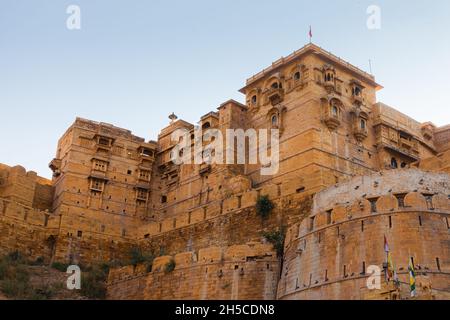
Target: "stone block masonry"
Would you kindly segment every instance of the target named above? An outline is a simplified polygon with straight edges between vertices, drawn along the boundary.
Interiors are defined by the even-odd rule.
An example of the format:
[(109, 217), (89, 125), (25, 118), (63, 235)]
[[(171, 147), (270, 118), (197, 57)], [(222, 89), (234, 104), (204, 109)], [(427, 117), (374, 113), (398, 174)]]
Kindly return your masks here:
[[(383, 266), (383, 237), (388, 237), (401, 280), (405, 282), (407, 257), (415, 257), (421, 297), (440, 299), (449, 291), (449, 185), (450, 141), (449, 126), (437, 127), (430, 123), (421, 123), (376, 100), (376, 92), (382, 88), (373, 77), (314, 44), (309, 44), (248, 79), (241, 90), (245, 103), (229, 100), (201, 117), (196, 125), (170, 115), (171, 122), (163, 128), (155, 141), (135, 136), (131, 131), (110, 124), (77, 118), (58, 141), (57, 151), (49, 166), (53, 173), (51, 182), (22, 167), (0, 166), (0, 253), (20, 251), (31, 259), (42, 257), (49, 263), (57, 261), (85, 265), (99, 263), (122, 264), (129, 261), (132, 250), (156, 257), (152, 264), (129, 266), (111, 270), (108, 285), (109, 298), (124, 299), (391, 299), (405, 297), (405, 287), (395, 291), (388, 284), (376, 292), (364, 289), (368, 265)], [(222, 148), (210, 146), (209, 128), (225, 135), (228, 130), (279, 132), (279, 170), (269, 176), (260, 172), (273, 163), (216, 163), (216, 155), (229, 153), (237, 158), (237, 140)], [(195, 155), (176, 147), (185, 137), (172, 141), (172, 134), (182, 128), (194, 146), (196, 138), (205, 150)], [(268, 196), (274, 207), (265, 220), (258, 215), (256, 205), (261, 196)], [(175, 152), (180, 156), (202, 156), (203, 162), (179, 164), (172, 157)], [(256, 153), (246, 146), (244, 159), (248, 159)], [(201, 128), (204, 136), (196, 136), (197, 128)], [(269, 152), (278, 148), (271, 144)], [(286, 234), (283, 252), (284, 229)]]

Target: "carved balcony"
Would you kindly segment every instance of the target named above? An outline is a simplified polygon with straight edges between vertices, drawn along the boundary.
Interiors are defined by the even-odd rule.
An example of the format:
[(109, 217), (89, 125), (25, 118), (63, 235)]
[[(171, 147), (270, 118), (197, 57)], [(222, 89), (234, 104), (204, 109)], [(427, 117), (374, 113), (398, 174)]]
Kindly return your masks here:
[(199, 174), (202, 175), (209, 173), (211, 170), (211, 166), (212, 165), (208, 164), (205, 163), (200, 165)]
[(359, 105), (361, 105), (363, 103), (363, 99), (361, 95), (353, 95), (352, 98), (353, 103)]
[(411, 149), (413, 148), (414, 142), (411, 140), (406, 139), (404, 138), (400, 138), (400, 145), (402, 148)]
[(367, 128), (360, 128), (358, 127), (353, 129), (353, 133), (357, 141), (361, 142), (366, 139), (368, 135), (368, 131)]
[(433, 130), (429, 127), (424, 127), (420, 130), (422, 130), (422, 134), (425, 139), (430, 140), (433, 138)]
[(267, 101), (271, 103), (271, 105), (276, 105), (280, 103), (284, 100), (284, 89), (282, 88), (270, 88), (266, 95), (267, 99)]
[(341, 122), (338, 117), (339, 116), (330, 115), (326, 115), (324, 119), (324, 122), (329, 129), (331, 130), (335, 130), (340, 126)]
[(49, 164), (49, 168), (53, 171), (53, 176), (55, 177), (59, 177), (57, 176), (61, 175), (61, 167), (62, 163), (61, 159), (58, 159), (54, 158)]
[(330, 81), (327, 80), (323, 82), (323, 85), (327, 92), (330, 93), (336, 90), (334, 89), (336, 88), (334, 80), (330, 80)]

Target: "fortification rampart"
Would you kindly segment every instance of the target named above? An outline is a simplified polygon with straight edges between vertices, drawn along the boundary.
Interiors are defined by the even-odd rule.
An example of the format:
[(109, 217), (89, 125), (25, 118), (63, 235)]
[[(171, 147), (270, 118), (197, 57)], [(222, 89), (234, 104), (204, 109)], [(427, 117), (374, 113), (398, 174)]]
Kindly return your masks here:
[(278, 298), (285, 299), (352, 299), (381, 298), (382, 296), (368, 290), (366, 283), (368, 276), (367, 269), (371, 264), (382, 268), (387, 259), (384, 249), (384, 235), (388, 241), (392, 257), (403, 286), (408, 282), (407, 266), (409, 259), (413, 258), (418, 275), (426, 285), (423, 290), (430, 290), (433, 297), (437, 299), (445, 297), (450, 289), (450, 255), (448, 249), (450, 223), (449, 176), (445, 174), (436, 174), (414, 170), (393, 172), (385, 172), (367, 177), (356, 178), (348, 183), (332, 187), (316, 195), (312, 214), (300, 224), (290, 228), (287, 233), (282, 277), (279, 283)]
[(0, 198), (0, 254), (5, 254), (16, 250), (28, 255), (30, 259), (35, 259), (42, 257), (48, 260), (51, 255), (55, 243), (59, 222), (59, 218), (51, 216), (47, 210), (39, 210), (8, 199)]
[[(113, 299), (193, 299), (202, 300), (207, 299), (211, 300), (258, 299), (275, 299), (276, 287), (279, 271), (278, 267), (279, 261), (270, 244), (249, 243), (245, 245), (238, 245), (225, 248), (213, 247), (202, 249), (197, 252), (187, 252), (171, 256), (165, 256), (159, 257), (154, 260), (151, 273), (145, 266), (132, 266), (111, 270), (108, 282), (108, 298)], [(174, 270), (168, 270), (168, 263), (174, 263)]]
[[(160, 222), (154, 222), (144, 225), (138, 229), (137, 238), (140, 247), (158, 249), (162, 248), (166, 252), (173, 254), (190, 250), (197, 250), (212, 246), (228, 246), (261, 240), (264, 231), (277, 231), (282, 227), (286, 227), (302, 219), (310, 213), (311, 207), (311, 197), (301, 192), (282, 196), (278, 185), (270, 185), (259, 190), (251, 190), (228, 198), (221, 202), (216, 202), (179, 215), (175, 218), (166, 219)], [(254, 209), (259, 195), (267, 195), (271, 201), (275, 204), (275, 208), (268, 218), (262, 219)]]

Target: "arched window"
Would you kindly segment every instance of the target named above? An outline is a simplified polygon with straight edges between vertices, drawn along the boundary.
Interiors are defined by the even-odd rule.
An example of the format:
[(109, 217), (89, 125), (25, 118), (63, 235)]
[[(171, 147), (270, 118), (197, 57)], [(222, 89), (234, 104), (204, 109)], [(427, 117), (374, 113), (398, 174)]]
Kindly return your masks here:
[(278, 82), (274, 82), (271, 86), (271, 88), (276, 89), (280, 88), (279, 87), (279, 83)]
[(404, 162), (401, 163), (401, 168), (404, 168), (408, 165)]
[(296, 72), (294, 75), (294, 80), (298, 81), (299, 79), (300, 81), (301, 74), (300, 76), (300, 72)]
[(278, 118), (277, 114), (273, 114), (271, 117), (271, 123), (273, 127), (274, 127), (278, 126)]
[(257, 96), (255, 95), (253, 95), (251, 99), (252, 104), (256, 104), (257, 100)]
[(211, 126), (210, 122), (206, 122), (202, 125), (202, 129), (207, 129), (211, 127)]
[(363, 130), (367, 129), (366, 128), (366, 121), (365, 119), (361, 119), (360, 122), (360, 128)]
[(394, 158), (392, 158), (391, 161), (391, 168), (396, 169), (398, 168), (398, 164), (396, 159)]
[(332, 105), (331, 112), (332, 112), (332, 116), (337, 117), (338, 117), (338, 111), (339, 113), (338, 108), (336, 105)]

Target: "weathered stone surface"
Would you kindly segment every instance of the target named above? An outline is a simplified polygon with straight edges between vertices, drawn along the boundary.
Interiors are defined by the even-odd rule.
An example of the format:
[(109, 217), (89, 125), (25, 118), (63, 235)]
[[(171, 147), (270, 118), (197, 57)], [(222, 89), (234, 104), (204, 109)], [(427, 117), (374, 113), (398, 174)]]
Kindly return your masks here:
[[(409, 254), (433, 272), (423, 276), (423, 296), (442, 298), (441, 291), (433, 291), (434, 286), (449, 289), (448, 269), (449, 263), (449, 177), (442, 172), (450, 173), (450, 126), (437, 127), (429, 123), (422, 124), (376, 100), (376, 92), (380, 87), (372, 76), (347, 63), (313, 44), (309, 44), (249, 79), (240, 91), (245, 95), (245, 105), (231, 99), (201, 118), (199, 124), (205, 132), (208, 128), (218, 129), (225, 137), (227, 129), (278, 129), (280, 133), (279, 170), (270, 175), (261, 174), (268, 165), (260, 162), (245, 164), (176, 164), (170, 159), (175, 144), (195, 134), (194, 125), (182, 120), (173, 121), (160, 132), (157, 141), (147, 141), (113, 125), (78, 118), (60, 139), (55, 157), (49, 164), (54, 176), (51, 182), (20, 166), (12, 167), (0, 165), (0, 253), (18, 250), (33, 258), (41, 256), (46, 260), (88, 264), (99, 262), (128, 262), (132, 248), (155, 257), (150, 273), (148, 264), (112, 269), (109, 279), (110, 298), (137, 299), (270, 299), (277, 297), (285, 299), (373, 299), (405, 295), (385, 285), (379, 293), (365, 290), (363, 266), (380, 265), (385, 261), (382, 245), (384, 234), (388, 237), (401, 279), (406, 280), (405, 265)], [(287, 229), (282, 276), (279, 280), (280, 261), (273, 247), (262, 234)], [(259, 197), (266, 194), (275, 207), (267, 219), (262, 219), (254, 209)], [(179, 128), (190, 133), (177, 141), (172, 141), (172, 135)], [(229, 145), (222, 150), (214, 150), (216, 156), (233, 150)], [(176, 268), (167, 273), (165, 266), (173, 260)], [(247, 159), (258, 153), (254, 150), (246, 150)], [(212, 141), (202, 141), (204, 147)]]

